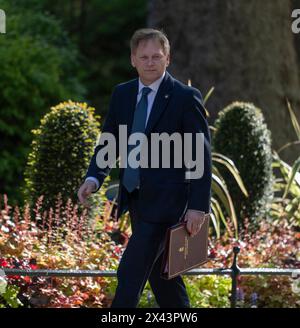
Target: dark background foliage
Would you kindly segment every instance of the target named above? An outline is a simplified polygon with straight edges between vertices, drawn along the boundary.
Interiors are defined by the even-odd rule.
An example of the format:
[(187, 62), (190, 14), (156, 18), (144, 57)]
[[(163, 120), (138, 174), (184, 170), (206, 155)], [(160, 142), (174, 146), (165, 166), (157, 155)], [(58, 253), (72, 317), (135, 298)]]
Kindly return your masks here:
[(134, 77), (135, 73), (129, 63), (129, 38), (136, 28), (145, 24), (146, 6), (145, 1), (121, 0), (105, 1), (99, 0), (83, 1), (17, 0), (0, 0), (0, 8), (5, 10), (7, 23), (6, 34), (0, 35), (0, 92), (0, 194), (7, 193), (13, 204), (22, 204), (21, 190), (24, 186), (24, 171), (33, 136), (31, 130), (37, 127), (41, 118), (51, 107), (64, 100), (83, 101), (96, 108), (96, 113), (105, 117), (112, 87), (116, 84)]

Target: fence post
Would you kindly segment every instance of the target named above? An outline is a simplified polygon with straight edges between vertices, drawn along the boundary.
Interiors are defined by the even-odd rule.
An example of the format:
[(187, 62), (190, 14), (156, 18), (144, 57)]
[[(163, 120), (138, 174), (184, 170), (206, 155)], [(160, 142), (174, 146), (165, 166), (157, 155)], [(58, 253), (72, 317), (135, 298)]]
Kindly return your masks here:
[(231, 289), (231, 308), (235, 308), (236, 307), (237, 295), (237, 280), (240, 273), (240, 269), (237, 263), (237, 258), (239, 251), (240, 253), (240, 248), (237, 246), (236, 245), (233, 249), (234, 256), (233, 261), (233, 263), (230, 269), (231, 269), (232, 288)]

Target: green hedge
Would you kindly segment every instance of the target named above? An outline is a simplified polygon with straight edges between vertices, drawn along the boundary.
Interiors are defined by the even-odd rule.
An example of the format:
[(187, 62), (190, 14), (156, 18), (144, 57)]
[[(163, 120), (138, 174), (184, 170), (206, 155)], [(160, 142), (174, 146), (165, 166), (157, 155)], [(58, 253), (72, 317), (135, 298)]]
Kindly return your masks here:
[(234, 180), (222, 166), (219, 169), (227, 184), (235, 205), (239, 219), (247, 217), (253, 221), (255, 221), (266, 213), (266, 207), (272, 196), (272, 187), (273, 183), (272, 166), (271, 134), (266, 125), (261, 110), (249, 103), (234, 102), (219, 113), (219, 116), (215, 123), (216, 130), (213, 136), (213, 150), (227, 156), (233, 160), (240, 173), (249, 195), (249, 197), (245, 198)]
[[(68, 101), (51, 108), (51, 111), (41, 120), (41, 124), (39, 128), (33, 131), (34, 135), (34, 139), (32, 143), (32, 150), (29, 155), (25, 175), (26, 187), (24, 191), (26, 200), (31, 204), (35, 203), (39, 196), (44, 195), (44, 209), (48, 209), (55, 206), (58, 194), (61, 193), (63, 204), (70, 198), (75, 202), (78, 202), (77, 193), (78, 189), (82, 183), (91, 158), (93, 154), (95, 144), (99, 135), (99, 121), (100, 117), (94, 115), (95, 108), (88, 107), (86, 103), (77, 103)], [(100, 192), (96, 193), (91, 196), (91, 202), (95, 210), (100, 212), (101, 199), (104, 200), (105, 187), (109, 177)], [(95, 213), (91, 214), (92, 218)]]

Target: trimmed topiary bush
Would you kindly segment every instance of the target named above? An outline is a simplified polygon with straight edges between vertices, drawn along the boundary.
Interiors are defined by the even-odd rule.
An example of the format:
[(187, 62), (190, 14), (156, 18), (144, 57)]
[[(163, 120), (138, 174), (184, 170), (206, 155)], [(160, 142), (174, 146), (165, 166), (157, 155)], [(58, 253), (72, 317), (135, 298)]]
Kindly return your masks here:
[[(26, 188), (24, 192), (26, 200), (31, 204), (35, 203), (39, 196), (44, 195), (43, 203), (44, 209), (54, 208), (58, 194), (61, 193), (61, 199), (64, 204), (70, 197), (76, 204), (78, 189), (82, 183), (91, 158), (93, 154), (95, 144), (100, 131), (98, 119), (101, 119), (99, 115), (94, 116), (95, 109), (89, 106), (85, 103), (77, 103), (68, 101), (51, 108), (50, 112), (46, 114), (42, 120), (39, 129), (33, 130), (34, 138), (32, 144), (32, 150), (29, 155), (25, 175)], [(90, 213), (94, 215), (96, 211), (100, 211), (102, 201), (105, 201), (105, 188), (109, 179), (107, 178), (101, 191), (90, 196), (91, 209)]]
[(227, 156), (233, 160), (241, 176), (249, 195), (248, 199), (241, 193), (237, 184), (223, 167), (217, 167), (227, 184), (234, 203), (239, 220), (246, 217), (253, 221), (266, 214), (266, 207), (272, 197), (272, 186), (273, 182), (272, 165), (271, 134), (266, 125), (261, 110), (250, 103), (234, 102), (219, 113), (219, 116), (215, 123), (216, 130), (213, 136), (213, 150)]

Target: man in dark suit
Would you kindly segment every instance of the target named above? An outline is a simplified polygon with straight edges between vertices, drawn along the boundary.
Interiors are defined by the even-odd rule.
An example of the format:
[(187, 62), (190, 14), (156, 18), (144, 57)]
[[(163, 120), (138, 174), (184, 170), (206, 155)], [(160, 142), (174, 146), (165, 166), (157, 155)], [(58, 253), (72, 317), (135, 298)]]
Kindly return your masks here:
[[(129, 160), (133, 145), (130, 141), (126, 144), (125, 167), (120, 168), (120, 181), (118, 197), (117, 219), (129, 209), (132, 229), (132, 234), (120, 262), (117, 273), (118, 285), (112, 307), (137, 307), (142, 292), (148, 279), (159, 307), (191, 307), (185, 286), (181, 275), (167, 281), (160, 277), (164, 240), (167, 229), (182, 219), (186, 221), (187, 231), (194, 236), (199, 230), (205, 213), (210, 213), (211, 174), (210, 134), (200, 92), (195, 88), (185, 85), (172, 77), (166, 70), (170, 60), (170, 47), (168, 39), (162, 31), (151, 29), (142, 29), (135, 32), (131, 40), (131, 65), (137, 69), (139, 78), (116, 86), (111, 97), (110, 107), (103, 128), (99, 144), (95, 148), (86, 176), (85, 181), (78, 191), (79, 200), (84, 204), (90, 194), (99, 190), (112, 165), (103, 165), (104, 161), (99, 155), (104, 149), (104, 133), (110, 133), (116, 140), (117, 156), (122, 158), (120, 144), (120, 126), (127, 127), (127, 140), (135, 133), (142, 133), (152, 147), (151, 135), (165, 133), (169, 135), (176, 134), (182, 137), (188, 133), (192, 136), (192, 143), (181, 143), (181, 150), (190, 150), (193, 161), (201, 152), (202, 172), (201, 177), (186, 179), (187, 167), (186, 162), (181, 159), (178, 161), (183, 165), (174, 165), (176, 157), (174, 147), (169, 147), (170, 166), (166, 168), (160, 163), (153, 168), (151, 160), (155, 159), (150, 147), (140, 156), (148, 155), (147, 166), (134, 167)], [(203, 147), (197, 147), (196, 134), (202, 134)], [(143, 142), (136, 143), (136, 149), (142, 150)], [(159, 147), (158, 155), (162, 157), (165, 152)], [(143, 159), (137, 155), (136, 160)]]

